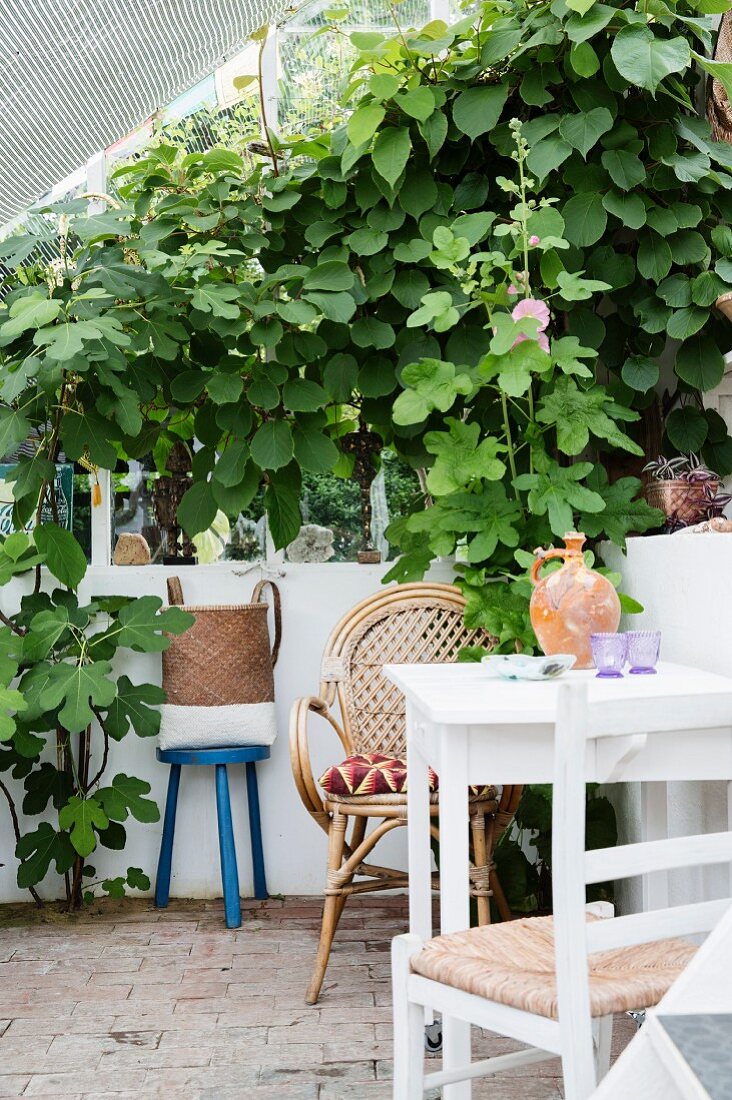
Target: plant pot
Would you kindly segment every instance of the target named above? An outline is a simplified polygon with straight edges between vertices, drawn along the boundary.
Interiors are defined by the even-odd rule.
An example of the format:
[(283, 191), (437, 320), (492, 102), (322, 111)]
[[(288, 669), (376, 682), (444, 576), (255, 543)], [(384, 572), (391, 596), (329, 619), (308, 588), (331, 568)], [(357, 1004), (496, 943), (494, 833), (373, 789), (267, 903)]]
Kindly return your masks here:
[(195, 556), (186, 556), (164, 555), (163, 558), (163, 564), (166, 566), (183, 566), (194, 565), (198, 562)]
[(715, 494), (719, 487), (719, 480), (711, 480), (704, 483), (690, 483), (682, 478), (673, 480), (653, 481), (646, 484), (644, 492), (647, 503), (652, 507), (658, 508), (663, 512), (667, 519), (686, 526), (696, 523), (705, 517), (709, 499), (705, 492), (705, 487), (709, 487)]
[(727, 319), (732, 320), (732, 292), (727, 292), (719, 297), (715, 302), (715, 306)]

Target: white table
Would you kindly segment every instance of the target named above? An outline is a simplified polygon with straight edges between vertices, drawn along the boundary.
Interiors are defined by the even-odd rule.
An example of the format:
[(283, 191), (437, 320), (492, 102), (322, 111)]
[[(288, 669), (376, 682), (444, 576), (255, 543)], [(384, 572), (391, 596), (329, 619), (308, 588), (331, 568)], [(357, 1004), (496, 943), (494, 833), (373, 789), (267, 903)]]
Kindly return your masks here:
[(732, 1051), (730, 1047), (732, 1023), (732, 916), (731, 908), (712, 932), (695, 957), (655, 1009), (648, 1012), (646, 1022), (600, 1084), (592, 1100), (615, 1100), (619, 1097), (641, 1096), (646, 1100), (724, 1100), (732, 1095)]
[[(443, 934), (469, 928), (468, 785), (486, 783), (505, 784), (552, 783), (553, 773), (553, 734), (559, 683), (508, 682), (488, 678), (479, 665), (386, 665), (384, 672), (406, 697), (409, 826), (408, 830), (410, 929), (424, 939), (432, 936), (428, 769), (431, 765), (440, 777), (440, 929)], [(653, 839), (667, 836), (666, 782), (680, 780), (732, 780), (732, 709), (727, 726), (703, 731), (691, 729), (648, 738), (639, 729), (598, 744), (588, 764), (590, 780), (598, 782), (642, 782), (642, 837)], [(588, 682), (590, 703), (619, 698), (657, 698), (660, 708), (682, 707), (682, 697), (700, 710), (732, 692), (732, 680), (688, 667), (661, 663), (656, 676), (626, 676), (621, 679), (598, 679), (594, 671), (569, 672), (570, 679)], [(454, 1068), (469, 1061), (470, 1028), (459, 1020), (443, 1019), (443, 1068)], [(668, 903), (666, 874), (659, 872), (644, 882), (644, 908), (657, 908)], [(469, 1081), (445, 1087), (444, 1100), (467, 1100), (471, 1094)]]

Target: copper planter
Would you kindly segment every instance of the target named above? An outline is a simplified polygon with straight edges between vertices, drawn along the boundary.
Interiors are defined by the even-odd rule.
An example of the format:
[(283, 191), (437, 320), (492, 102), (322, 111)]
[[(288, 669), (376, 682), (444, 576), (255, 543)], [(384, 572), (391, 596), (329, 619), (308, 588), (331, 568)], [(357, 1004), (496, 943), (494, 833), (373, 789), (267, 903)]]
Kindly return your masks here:
[(685, 525), (691, 525), (705, 518), (710, 497), (715, 495), (719, 487), (719, 481), (715, 479), (697, 483), (691, 483), (682, 479), (653, 481), (646, 484), (644, 492), (647, 503), (652, 507), (659, 508), (669, 521), (673, 520)]

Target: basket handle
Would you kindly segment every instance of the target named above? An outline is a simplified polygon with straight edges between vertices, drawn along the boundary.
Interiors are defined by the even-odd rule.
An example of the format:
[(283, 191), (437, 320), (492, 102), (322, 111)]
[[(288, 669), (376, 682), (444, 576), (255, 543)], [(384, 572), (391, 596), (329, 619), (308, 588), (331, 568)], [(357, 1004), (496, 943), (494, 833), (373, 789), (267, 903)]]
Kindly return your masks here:
[(168, 601), (170, 606), (179, 605), (184, 605), (184, 601), (181, 583), (179, 576), (172, 576), (167, 579), (167, 585)]
[(279, 589), (276, 583), (270, 580), (261, 580), (256, 585), (252, 594), (252, 602), (257, 603), (262, 602), (262, 594), (266, 586), (270, 588), (272, 596), (272, 603), (274, 614), (274, 618), (275, 636), (271, 656), (273, 669), (276, 664), (280, 647), (281, 637), (281, 598)]

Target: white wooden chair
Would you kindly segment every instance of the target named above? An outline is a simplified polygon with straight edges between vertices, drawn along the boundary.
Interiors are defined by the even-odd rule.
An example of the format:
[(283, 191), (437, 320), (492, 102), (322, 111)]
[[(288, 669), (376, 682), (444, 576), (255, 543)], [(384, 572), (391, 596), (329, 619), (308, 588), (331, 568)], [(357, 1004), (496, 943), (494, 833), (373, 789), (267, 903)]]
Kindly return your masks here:
[[(656, 1005), (697, 949), (679, 936), (709, 931), (732, 903), (730, 897), (615, 918), (605, 902), (608, 919), (598, 919), (597, 906), (585, 906), (586, 884), (632, 877), (679, 867), (732, 862), (732, 832), (658, 840), (584, 852), (586, 759), (607, 764), (606, 775), (623, 782), (624, 769), (648, 737), (673, 731), (732, 726), (732, 695), (722, 695), (701, 706), (698, 699), (675, 698), (671, 707), (658, 700), (629, 700), (588, 707), (586, 684), (563, 684), (560, 688), (556, 723), (552, 852), (554, 916), (525, 919), (437, 937), (425, 942), (410, 934), (393, 940), (392, 971), (394, 990), (394, 1100), (421, 1100), (424, 1090), (503, 1071), (524, 1064), (561, 1056), (566, 1100), (587, 1100), (608, 1067), (613, 1013)], [(426, 1008), (530, 1044), (528, 1049), (425, 1076), (423, 1034)]]

